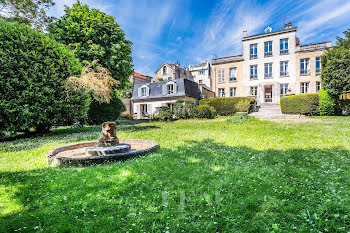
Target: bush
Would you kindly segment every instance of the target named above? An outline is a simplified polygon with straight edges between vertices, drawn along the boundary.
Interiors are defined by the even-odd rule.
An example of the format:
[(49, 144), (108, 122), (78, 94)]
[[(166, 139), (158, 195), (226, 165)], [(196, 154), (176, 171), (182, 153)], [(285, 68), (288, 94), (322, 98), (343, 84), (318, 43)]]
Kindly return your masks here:
[(195, 113), (198, 118), (206, 118), (211, 119), (215, 118), (216, 114), (216, 109), (215, 111), (214, 107), (207, 105), (199, 105), (195, 107)]
[(318, 110), (319, 108), (319, 98), (318, 94), (299, 94), (301, 95), (297, 95), (282, 97), (280, 101), (281, 110), (283, 114), (292, 114), (311, 115), (316, 115), (320, 112)]
[(190, 100), (177, 100), (174, 104), (174, 112), (175, 118), (180, 119), (186, 119), (193, 118), (195, 114), (194, 113), (194, 109), (195, 105), (194, 101)]
[(236, 106), (239, 101), (245, 100), (249, 102), (250, 104), (254, 104), (255, 103), (255, 99), (251, 97), (228, 97), (226, 98), (217, 98), (203, 99), (199, 101), (200, 106), (201, 105), (207, 105), (212, 106), (216, 110), (219, 115), (233, 115), (237, 110)]
[(346, 99), (344, 100), (340, 100), (337, 105), (337, 109), (341, 115), (348, 116), (350, 116), (350, 99)]
[(318, 94), (319, 96), (319, 112), (321, 116), (327, 116), (334, 115), (335, 111), (335, 102), (334, 98), (330, 96), (326, 90), (322, 89), (321, 89)]
[(250, 106), (250, 102), (247, 100), (243, 100), (239, 101), (236, 105), (236, 108), (237, 112), (248, 112)]
[(10, 24), (0, 20), (0, 93), (0, 131), (27, 131), (33, 127), (38, 131), (48, 131), (53, 124), (69, 123), (86, 118), (90, 102), (90, 97), (86, 94), (73, 93), (64, 87), (66, 78), (71, 76), (80, 74), (82, 67), (71, 51), (64, 46), (38, 31), (22, 25)]
[(230, 117), (227, 121), (227, 122), (232, 123), (241, 123), (246, 122), (250, 120), (249, 116), (246, 114), (235, 114), (234, 116)]
[(99, 103), (95, 101), (92, 102), (90, 108), (88, 112), (88, 123), (91, 124), (99, 124), (108, 121), (114, 121), (118, 119), (122, 112), (123, 112), (127, 109), (126, 108), (122, 101), (115, 95), (114, 95), (110, 102), (111, 103)]
[(165, 106), (160, 106), (162, 107), (158, 107), (154, 116), (153, 117), (154, 120), (167, 121), (171, 121), (173, 118), (173, 112), (169, 107)]

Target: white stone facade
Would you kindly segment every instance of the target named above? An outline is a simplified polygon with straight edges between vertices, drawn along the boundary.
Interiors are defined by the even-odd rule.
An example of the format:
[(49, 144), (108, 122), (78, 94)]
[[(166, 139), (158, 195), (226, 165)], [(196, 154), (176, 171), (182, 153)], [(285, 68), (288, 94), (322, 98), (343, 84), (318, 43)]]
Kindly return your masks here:
[(193, 79), (193, 81), (199, 84), (204, 85), (210, 89), (211, 91), (212, 89), (211, 70), (211, 66), (209, 62), (206, 62), (204, 63), (192, 65), (189, 66), (189, 71), (191, 72)]

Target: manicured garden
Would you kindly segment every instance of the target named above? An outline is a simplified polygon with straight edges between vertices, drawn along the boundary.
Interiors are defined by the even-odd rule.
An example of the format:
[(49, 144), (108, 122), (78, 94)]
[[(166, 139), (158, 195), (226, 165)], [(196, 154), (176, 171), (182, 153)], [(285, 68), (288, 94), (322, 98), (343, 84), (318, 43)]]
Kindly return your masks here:
[(282, 123), (254, 120), (244, 123), (229, 123), (223, 117), (210, 120), (181, 120), (173, 122), (161, 122), (130, 125), (119, 125), (118, 134), (120, 138), (154, 139), (160, 143), (161, 149), (152, 154), (125, 162), (89, 167), (51, 168), (46, 165), (46, 153), (59, 146), (77, 142), (93, 140), (100, 138), (100, 126), (75, 129), (56, 128), (49, 135), (0, 142), (0, 232), (30, 231), (47, 232), (227, 232), (262, 232), (266, 231), (283, 232), (347, 232), (350, 228), (350, 117), (316, 117), (316, 122), (302, 123)]

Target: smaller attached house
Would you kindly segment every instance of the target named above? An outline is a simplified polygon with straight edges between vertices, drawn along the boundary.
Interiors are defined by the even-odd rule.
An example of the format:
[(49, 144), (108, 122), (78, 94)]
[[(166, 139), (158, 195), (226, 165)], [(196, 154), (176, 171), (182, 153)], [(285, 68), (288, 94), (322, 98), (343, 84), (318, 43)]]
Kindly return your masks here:
[(189, 70), (191, 73), (194, 81), (198, 83), (198, 84), (205, 85), (210, 91), (212, 87), (211, 72), (211, 66), (209, 62), (205, 62), (203, 63), (192, 65), (189, 66)]
[(177, 78), (179, 79), (157, 82), (141, 84), (135, 84), (133, 92), (132, 100), (133, 112), (133, 117), (137, 119), (147, 119), (151, 118), (153, 114), (155, 114), (158, 107), (167, 106), (172, 108), (176, 100), (192, 100), (196, 102), (201, 98), (199, 87), (197, 83), (192, 81), (185, 78)]
[(174, 64), (163, 62), (157, 69), (155, 72), (155, 81), (175, 80), (176, 79), (183, 78), (191, 80), (193, 80), (191, 73), (188, 68), (182, 68), (181, 69), (179, 61)]

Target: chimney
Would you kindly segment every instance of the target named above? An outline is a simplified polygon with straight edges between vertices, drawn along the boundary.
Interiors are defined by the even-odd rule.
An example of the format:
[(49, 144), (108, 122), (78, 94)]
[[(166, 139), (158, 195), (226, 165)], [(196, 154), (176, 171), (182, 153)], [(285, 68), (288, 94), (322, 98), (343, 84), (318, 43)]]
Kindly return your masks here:
[(292, 24), (290, 21), (289, 23), (284, 25), (284, 29), (291, 29), (292, 28)]
[(244, 30), (243, 33), (243, 37), (247, 37), (247, 30)]

